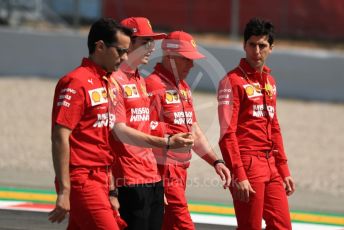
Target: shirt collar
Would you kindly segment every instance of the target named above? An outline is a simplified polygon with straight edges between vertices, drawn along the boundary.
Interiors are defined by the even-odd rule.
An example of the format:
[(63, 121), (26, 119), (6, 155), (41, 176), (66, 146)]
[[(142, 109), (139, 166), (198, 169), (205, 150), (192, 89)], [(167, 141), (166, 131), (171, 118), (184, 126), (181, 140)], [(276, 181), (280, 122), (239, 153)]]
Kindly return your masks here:
[(130, 78), (132, 77), (136, 77), (136, 78), (140, 77), (137, 67), (136, 69), (132, 69), (130, 66), (125, 63), (122, 63), (120, 67), (120, 69), (124, 74)]
[(174, 84), (177, 85), (177, 82), (175, 76), (164, 67), (163, 66), (161, 63), (157, 63), (154, 69), (155, 69), (155, 73), (156, 72), (161, 76)]
[(107, 74), (107, 72), (101, 67), (90, 59), (88, 58), (83, 58), (82, 61), (81, 66), (84, 67), (88, 68), (91, 71), (95, 74), (100, 76), (101, 77), (106, 76)]

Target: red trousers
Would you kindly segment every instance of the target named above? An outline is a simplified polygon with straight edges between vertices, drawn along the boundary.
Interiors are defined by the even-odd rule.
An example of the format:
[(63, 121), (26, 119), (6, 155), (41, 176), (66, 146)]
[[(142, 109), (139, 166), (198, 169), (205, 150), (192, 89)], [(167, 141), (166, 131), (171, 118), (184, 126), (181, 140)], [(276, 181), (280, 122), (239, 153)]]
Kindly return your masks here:
[[(254, 194), (250, 193), (250, 199), (248, 203), (237, 200), (234, 200), (234, 206), (239, 230), (261, 230), (262, 219), (264, 219), (266, 223), (266, 229), (281, 230), (287, 230), (291, 229), (291, 223), (286, 193), (282, 179), (279, 174), (275, 165), (275, 160), (273, 156), (267, 159), (265, 157), (252, 155), (240, 155), (249, 181), (253, 189), (256, 193)], [(233, 192), (235, 188), (231, 187), (231, 192)]]
[(188, 208), (187, 201), (185, 195), (186, 184), (187, 174), (187, 167), (168, 164), (164, 166), (163, 172), (164, 186), (165, 195), (167, 199), (168, 204), (165, 208), (162, 230), (179, 230), (181, 229), (186, 230), (194, 230), (195, 228), (190, 215)]
[(69, 219), (68, 230), (119, 230), (109, 200), (108, 192), (109, 190), (109, 172), (104, 168), (97, 168), (91, 169), (79, 168), (71, 170), (70, 175), (71, 181), (70, 208), (70, 215)]

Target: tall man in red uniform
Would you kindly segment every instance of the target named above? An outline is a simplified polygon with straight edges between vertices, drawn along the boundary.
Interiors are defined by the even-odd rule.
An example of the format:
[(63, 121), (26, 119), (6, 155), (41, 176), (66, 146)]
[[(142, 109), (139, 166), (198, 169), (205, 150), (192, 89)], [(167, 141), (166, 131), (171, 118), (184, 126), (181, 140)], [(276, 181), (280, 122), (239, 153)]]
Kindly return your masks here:
[(109, 116), (107, 90), (105, 86), (107, 77), (118, 68), (119, 64), (126, 59), (130, 41), (131, 30), (122, 26), (112, 19), (100, 19), (92, 25), (88, 37), (89, 57), (82, 60), (82, 65), (60, 79), (56, 87), (53, 105), (52, 118), (52, 150), (53, 160), (56, 177), (57, 197), (55, 209), (48, 215), (51, 222), (61, 222), (70, 211), (68, 229), (94, 229), (114, 230), (118, 229), (109, 199), (111, 167), (113, 160), (108, 142), (109, 134), (109, 127), (113, 125), (112, 116)]
[(148, 135), (150, 132), (150, 112), (149, 107), (150, 103), (146, 89), (146, 85), (144, 80), (140, 75), (138, 71), (138, 66), (142, 64), (147, 64), (150, 56), (154, 49), (154, 40), (161, 39), (167, 35), (164, 34), (154, 33), (148, 19), (140, 17), (124, 19), (121, 24), (132, 29), (133, 33), (129, 50), (129, 56), (127, 61), (121, 65), (120, 70), (113, 75), (110, 82), (112, 90), (110, 96), (112, 99), (115, 117), (115, 125), (113, 130), (114, 138), (111, 142), (112, 149), (117, 158), (113, 168), (116, 185), (118, 188), (118, 198), (120, 205), (120, 213), (122, 217), (128, 224), (128, 230), (138, 229), (139, 230), (161, 230), (163, 212), (163, 187), (160, 174), (158, 172), (156, 159), (150, 147), (169, 148), (184, 147), (193, 143), (192, 139), (189, 139), (189, 134), (179, 134), (169, 138), (164, 138)]
[[(146, 80), (147, 90), (151, 97), (151, 122), (152, 134), (159, 136), (171, 135), (181, 132), (192, 132), (194, 140), (194, 145), (193, 150), (209, 164), (215, 167), (216, 173), (220, 175), (222, 180), (225, 181), (225, 186), (229, 186), (230, 180), (230, 172), (225, 166), (223, 160), (218, 159), (208, 143), (205, 136), (198, 125), (194, 109), (190, 87), (185, 80), (190, 70), (193, 66), (193, 61), (205, 57), (197, 51), (196, 44), (191, 35), (181, 31), (176, 31), (169, 34), (162, 42), (163, 55), (162, 62), (157, 64), (154, 71)], [(164, 216), (163, 229), (195, 229), (188, 210), (187, 201), (185, 195), (187, 172), (190, 162), (191, 156), (191, 152), (187, 150), (154, 149), (159, 165), (160, 171), (164, 180), (164, 186), (167, 203)]]
[(295, 190), (295, 185), (289, 171), (276, 110), (276, 86), (274, 78), (270, 74), (271, 70), (264, 63), (272, 50), (274, 38), (274, 29), (272, 23), (258, 19), (251, 19), (246, 26), (244, 34), (244, 48), (246, 55), (235, 69), (229, 72), (219, 83), (218, 96), (218, 111), (221, 131), (219, 144), (223, 156), (233, 175), (233, 182), (231, 188), (238, 225), (238, 229), (261, 229), (262, 217), (265, 221), (268, 229), (291, 229), (291, 224), (288, 206), (287, 195), (291, 195)]

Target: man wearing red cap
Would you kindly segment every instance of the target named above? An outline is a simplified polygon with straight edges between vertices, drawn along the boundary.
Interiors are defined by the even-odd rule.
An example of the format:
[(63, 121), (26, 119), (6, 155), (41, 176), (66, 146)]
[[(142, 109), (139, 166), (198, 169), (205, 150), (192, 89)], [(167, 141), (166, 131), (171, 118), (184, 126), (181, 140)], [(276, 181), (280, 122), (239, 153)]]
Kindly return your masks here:
[(55, 90), (52, 114), (52, 151), (56, 180), (57, 194), (56, 207), (49, 214), (49, 221), (54, 222), (61, 222), (69, 212), (69, 218), (68, 229), (78, 229), (93, 230), (97, 229), (108, 230), (118, 230), (108, 194), (110, 189), (111, 167), (113, 160), (109, 145), (109, 127), (114, 124), (109, 115), (107, 92), (105, 85), (107, 77), (118, 68), (121, 62), (127, 59), (127, 54), (130, 42), (131, 30), (122, 26), (112, 19), (107, 18), (99, 20), (92, 25), (88, 37), (89, 57), (83, 59), (80, 66), (59, 80)]
[(154, 40), (164, 38), (165, 34), (154, 33), (147, 18), (127, 18), (121, 22), (121, 24), (132, 29), (133, 33), (129, 50), (129, 58), (111, 78), (111, 99), (115, 116), (115, 125), (113, 131), (114, 136), (111, 141), (112, 150), (116, 156), (116, 160), (113, 169), (115, 183), (118, 188), (118, 198), (120, 205), (120, 213), (122, 217), (128, 224), (128, 229), (153, 230), (161, 230), (163, 211), (163, 187), (160, 175), (157, 168), (157, 163), (153, 153), (150, 147), (165, 148), (171, 148), (191, 146), (193, 142), (188, 134), (178, 134), (170, 138), (162, 138), (148, 135), (150, 132), (150, 114), (149, 107), (150, 103), (146, 89), (146, 85), (144, 80), (140, 75), (138, 71), (138, 66), (142, 64), (147, 64), (150, 56), (154, 49)]
[[(192, 132), (194, 140), (194, 146), (192, 149), (203, 159), (215, 168), (216, 173), (219, 174), (224, 183), (224, 187), (228, 187), (230, 183), (230, 173), (224, 164), (224, 161), (218, 158), (211, 148), (207, 141), (196, 120), (190, 88), (185, 80), (190, 70), (193, 66), (193, 61), (205, 57), (197, 51), (196, 44), (191, 35), (181, 31), (176, 31), (169, 34), (162, 42), (163, 55), (162, 62), (157, 64), (154, 71), (146, 80), (147, 90), (151, 97), (151, 122), (152, 134), (159, 136), (169, 136), (181, 132)], [(190, 163), (191, 155), (190, 150), (173, 150), (153, 149), (158, 161), (160, 173), (163, 177), (165, 193), (167, 203), (164, 216), (163, 229), (195, 229), (188, 210), (187, 201), (185, 195), (187, 172)]]
[(223, 156), (233, 175), (233, 182), (230, 188), (233, 197), (235, 211), (239, 229), (261, 229), (262, 217), (266, 223), (266, 229), (291, 229), (291, 225), (287, 197), (295, 191), (295, 184), (290, 174), (285, 153), (279, 124), (276, 111), (276, 86), (274, 78), (270, 74), (270, 70), (265, 64), (266, 59), (272, 51), (274, 36), (274, 29), (272, 23), (258, 19), (252, 19), (246, 26), (244, 34), (244, 49), (247, 57), (240, 60), (238, 67), (228, 73), (219, 83), (218, 98), (218, 109), (221, 133), (219, 145)]

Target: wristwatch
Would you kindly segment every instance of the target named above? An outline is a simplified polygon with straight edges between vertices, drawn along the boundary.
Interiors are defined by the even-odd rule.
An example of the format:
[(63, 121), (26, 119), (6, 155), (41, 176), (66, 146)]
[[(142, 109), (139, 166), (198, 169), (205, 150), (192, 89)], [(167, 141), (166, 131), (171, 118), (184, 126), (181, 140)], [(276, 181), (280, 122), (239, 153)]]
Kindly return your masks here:
[(110, 190), (109, 192), (109, 196), (116, 197), (118, 197), (118, 189), (117, 188), (113, 190)]
[(221, 163), (225, 165), (225, 161), (221, 159), (217, 159), (219, 160), (215, 160), (213, 163), (214, 168), (217, 164)]

